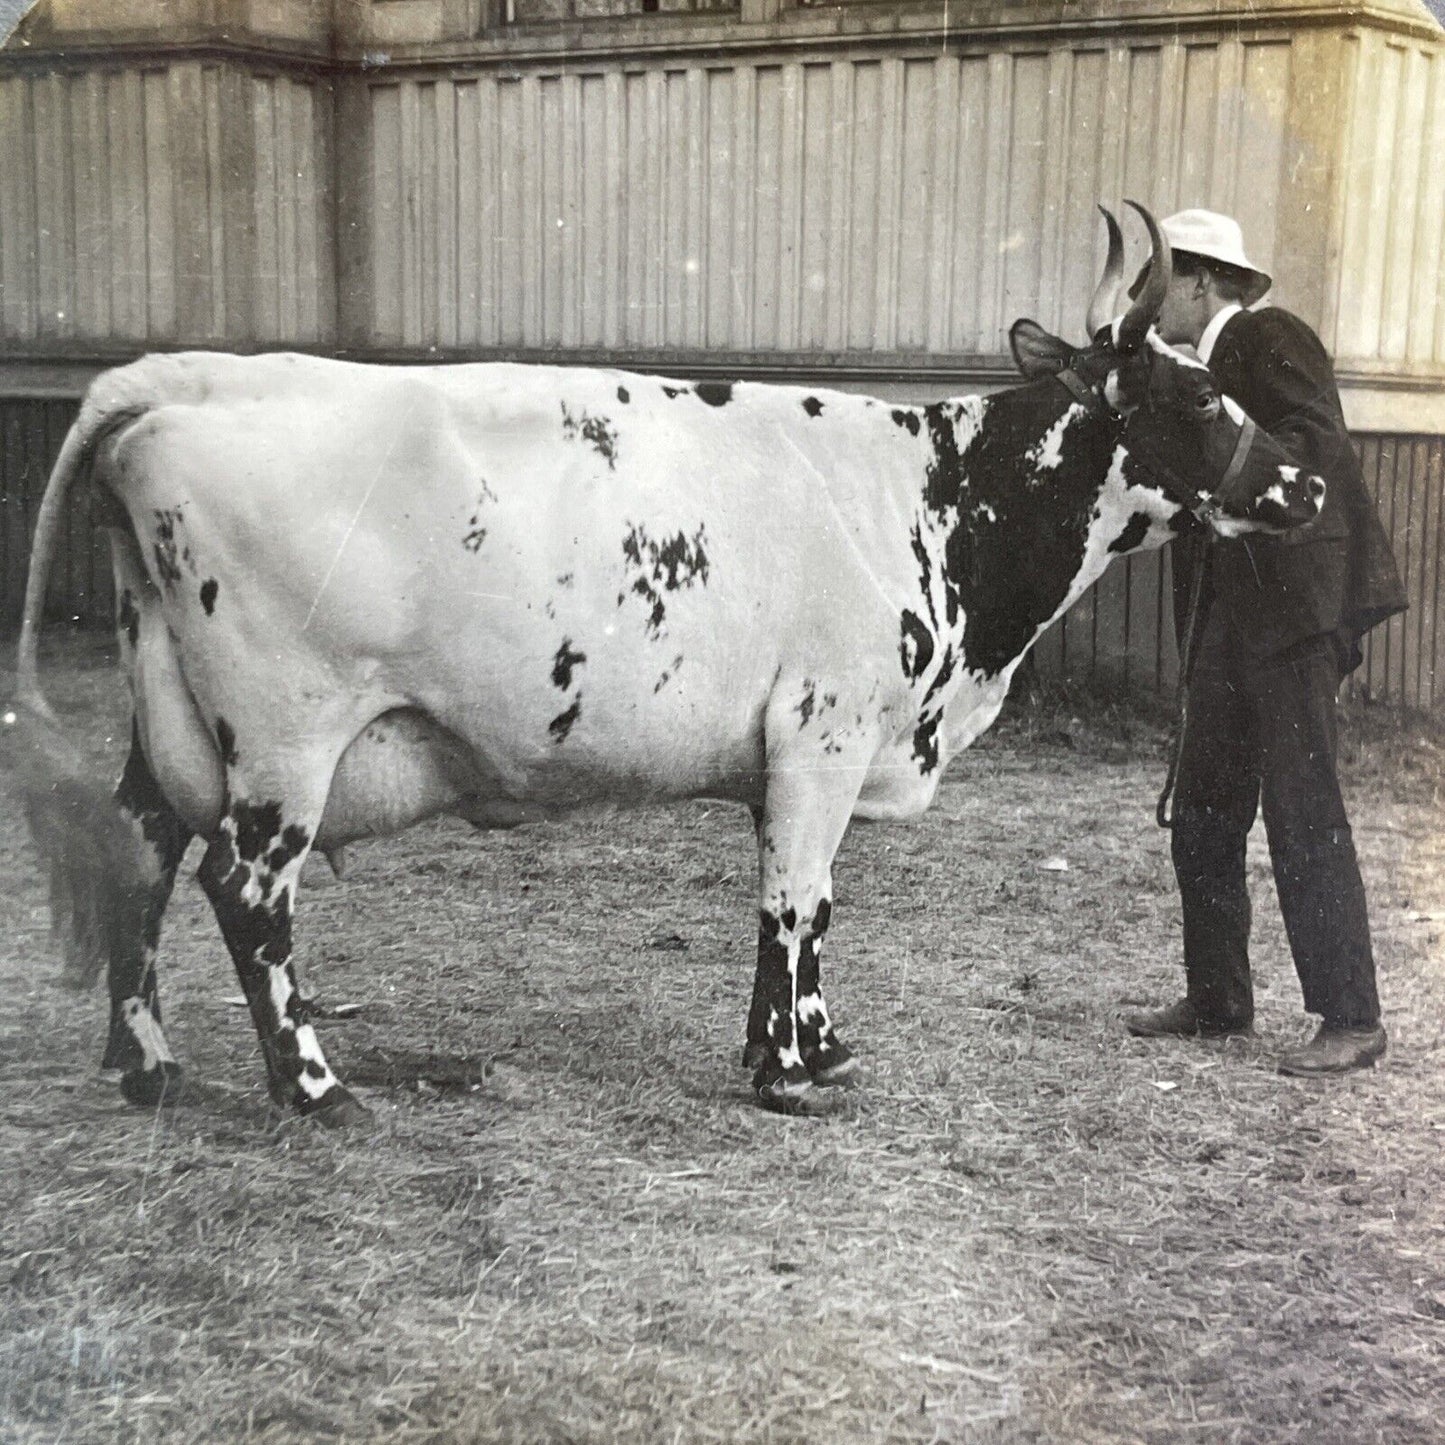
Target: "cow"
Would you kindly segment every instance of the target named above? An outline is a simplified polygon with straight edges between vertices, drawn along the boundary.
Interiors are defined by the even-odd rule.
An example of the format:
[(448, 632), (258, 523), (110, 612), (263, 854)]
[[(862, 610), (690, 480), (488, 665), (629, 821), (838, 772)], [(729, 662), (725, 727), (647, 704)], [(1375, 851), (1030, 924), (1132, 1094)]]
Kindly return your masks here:
[[(745, 1056), (760, 1103), (785, 1114), (821, 1111), (859, 1063), (835, 1030), (820, 984), (819, 952), (831, 921), (831, 863), (851, 818), (906, 819), (929, 807), (950, 758), (992, 724), (1027, 648), (1119, 556), (1161, 543), (1196, 518), (1225, 535), (1303, 525), (1317, 514), (1324, 490), (1220, 394), (1202, 365), (1165, 345), (1152, 328), (1170, 272), (1169, 248), (1149, 212), (1139, 206), (1156, 258), (1145, 292), (1111, 321), (1122, 268), (1121, 232), (1108, 212), (1109, 259), (1089, 313), (1089, 343), (1075, 348), (1024, 319), (1010, 333), (1023, 384), (992, 395), (908, 406), (822, 388), (667, 379), (616, 370), (487, 363), (394, 368), (297, 355), (153, 354), (96, 379), (60, 452), (39, 513), (18, 656), (18, 708), (7, 716), (35, 739), (30, 814), (52, 865), (53, 906), (79, 951), (110, 966), (111, 1023), (105, 1058), (133, 1102), (155, 1102), (179, 1074), (162, 1029), (154, 962), (162, 915), (188, 841), (205, 839), (198, 875), (234, 960), (260, 1041), (271, 1099), (335, 1125), (367, 1116), (324, 1057), (291, 963), (296, 882), (305, 858), (448, 813), (487, 829), (560, 816), (586, 804), (703, 797), (739, 802), (753, 811), (759, 860), (757, 963)], [(41, 604), (65, 500), (83, 478), (92, 486), (112, 548), (121, 662), (134, 701), (131, 750), (113, 800), (101, 803), (66, 749), (39, 685), (36, 654)]]

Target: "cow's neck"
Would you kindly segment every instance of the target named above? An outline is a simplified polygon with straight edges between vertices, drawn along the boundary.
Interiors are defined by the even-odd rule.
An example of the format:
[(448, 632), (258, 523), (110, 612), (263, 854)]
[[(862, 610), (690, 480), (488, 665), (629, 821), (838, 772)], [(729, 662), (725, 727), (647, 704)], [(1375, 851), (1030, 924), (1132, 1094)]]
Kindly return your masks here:
[(963, 670), (982, 679), (999, 678), (1018, 661), (1042, 630), (1072, 602), (1109, 561), (1107, 546), (1099, 548), (1099, 502), (1106, 491), (1117, 440), (1117, 428), (1080, 406), (1052, 381), (1001, 392), (978, 405), (949, 401), (927, 408), (926, 420), (934, 457), (927, 468), (920, 513), (923, 532), (932, 534), (931, 552), (941, 546), (949, 615), (958, 619)]
[(922, 779), (936, 781), (952, 752), (969, 744), (997, 715), (1014, 668), (1038, 635), (1078, 594), (1080, 580), (1095, 564), (1100, 496), (1106, 491), (1117, 428), (1074, 402), (1064, 390), (1050, 381), (987, 397), (940, 402), (922, 410), (923, 428), (929, 447), (910, 541), (918, 569), (917, 606), (904, 611), (902, 657), (919, 690), (912, 749)]

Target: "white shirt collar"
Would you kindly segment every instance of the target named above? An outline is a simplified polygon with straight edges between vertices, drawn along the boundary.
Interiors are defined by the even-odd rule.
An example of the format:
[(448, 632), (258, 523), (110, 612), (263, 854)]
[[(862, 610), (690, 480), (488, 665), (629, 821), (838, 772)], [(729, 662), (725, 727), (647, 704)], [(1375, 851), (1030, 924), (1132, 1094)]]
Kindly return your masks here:
[(1201, 361), (1208, 365), (1214, 348), (1221, 333), (1227, 323), (1244, 308), (1237, 304), (1230, 303), (1221, 308), (1211, 319), (1201, 336), (1196, 351)]

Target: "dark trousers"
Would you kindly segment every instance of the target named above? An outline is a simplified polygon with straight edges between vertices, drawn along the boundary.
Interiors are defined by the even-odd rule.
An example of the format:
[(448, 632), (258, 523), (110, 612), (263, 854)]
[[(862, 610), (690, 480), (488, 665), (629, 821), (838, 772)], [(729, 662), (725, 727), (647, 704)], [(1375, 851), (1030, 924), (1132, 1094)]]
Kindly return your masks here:
[(1188, 997), (1203, 1020), (1224, 1025), (1252, 1019), (1254, 1006), (1248, 954), (1250, 907), (1246, 878), (1246, 840), (1261, 802), (1279, 902), (1307, 1010), (1336, 1027), (1369, 1027), (1379, 1020), (1379, 1008), (1365, 897), (1337, 776), (1336, 692), (1342, 677), (1338, 646), (1331, 635), (1310, 639), (1273, 658), (1251, 659), (1230, 637), (1220, 607), (1207, 619), (1197, 646), (1175, 798), (1172, 855), (1183, 906), (1184, 950)]

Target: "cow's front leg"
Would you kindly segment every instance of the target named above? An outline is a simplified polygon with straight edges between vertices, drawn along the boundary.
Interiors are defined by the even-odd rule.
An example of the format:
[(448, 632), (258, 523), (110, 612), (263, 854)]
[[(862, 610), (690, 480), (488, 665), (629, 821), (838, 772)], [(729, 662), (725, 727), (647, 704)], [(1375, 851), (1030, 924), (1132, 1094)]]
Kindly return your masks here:
[(318, 1116), (327, 1125), (344, 1125), (365, 1120), (368, 1112), (333, 1075), (311, 1024), (306, 1021), (292, 963), (292, 921), (297, 881), (321, 810), (286, 809), (280, 802), (229, 802), (197, 875), (211, 902), (234, 961), (262, 1047), (271, 1099), (279, 1106)]
[(844, 771), (791, 766), (771, 771), (759, 834), (760, 886), (758, 959), (749, 1024), (748, 1059), (753, 1069), (753, 1087), (766, 1107), (785, 1113), (826, 1112), (835, 1103), (817, 1085), (845, 1081), (853, 1071), (852, 1055), (835, 1035), (819, 983), (819, 955), (831, 916), (831, 863), (850, 816), (855, 791), (837, 784)]
[[(831, 917), (831, 897), (823, 897), (797, 943), (796, 983), (787, 973), (791, 942), (783, 942), (785, 918), (762, 911), (757, 962), (743, 1063), (752, 1072), (762, 1071), (774, 1054), (770, 1032), (770, 1019), (784, 995), (784, 978), (794, 1006), (798, 1053), (811, 1082), (823, 1086), (850, 1086), (858, 1080), (859, 1064), (851, 1049), (836, 1035), (820, 985), (820, 951)], [(753, 808), (752, 813), (760, 854), (760, 870), (766, 870), (767, 856), (764, 840), (764, 809)]]
[(178, 869), (191, 835), (159, 789), (133, 728), (131, 750), (115, 794), (115, 804), (134, 830), (145, 865), (142, 881), (115, 890), (108, 922), (108, 982), (111, 1005), (109, 1031), (101, 1067), (122, 1070), (121, 1091), (132, 1103), (152, 1106), (174, 1091), (181, 1072), (163, 1033), (155, 963), (162, 921)]
[(797, 1012), (799, 1044), (803, 1062), (813, 1082), (823, 1087), (852, 1086), (857, 1080), (861, 1068), (851, 1049), (839, 1039), (833, 1026), (820, 983), (820, 958), (823, 941), (831, 918), (831, 898), (825, 897), (819, 901), (805, 945), (800, 949)]
[(783, 1114), (815, 1112), (822, 1101), (806, 1062), (805, 1045), (807, 1009), (804, 1004), (810, 974), (816, 979), (816, 956), (822, 939), (816, 927), (829, 911), (826, 898), (810, 918), (800, 919), (796, 908), (787, 902), (761, 909), (755, 999), (761, 1015), (764, 1038), (752, 1082), (762, 1103)]

